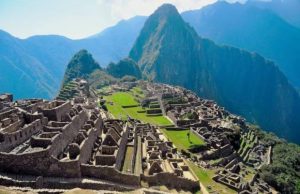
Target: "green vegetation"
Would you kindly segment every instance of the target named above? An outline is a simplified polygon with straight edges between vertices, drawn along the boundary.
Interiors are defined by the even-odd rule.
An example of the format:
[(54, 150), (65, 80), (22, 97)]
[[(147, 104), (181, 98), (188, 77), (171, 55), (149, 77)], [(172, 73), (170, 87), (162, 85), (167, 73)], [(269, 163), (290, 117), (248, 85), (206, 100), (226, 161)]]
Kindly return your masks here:
[(131, 94), (132, 92), (133, 96), (139, 99), (141, 99), (145, 98), (145, 95), (143, 91), (140, 87), (135, 87), (131, 89)]
[(189, 166), (198, 178), (203, 185), (205, 186), (208, 191), (209, 192), (218, 191), (216, 192), (227, 194), (236, 193), (236, 192), (229, 188), (212, 180), (212, 179), (215, 175), (215, 170), (212, 170), (204, 169), (195, 165), (195, 164), (189, 161), (187, 161), (187, 162)]
[(78, 94), (77, 88), (77, 84), (75, 82), (71, 81), (67, 83), (62, 87), (62, 88), (59, 93), (57, 98), (63, 100), (71, 99), (73, 97)]
[(136, 63), (136, 62), (129, 58), (127, 58), (122, 60), (116, 64), (114, 63), (110, 63), (106, 69), (109, 74), (117, 78), (121, 78), (127, 75), (136, 77), (137, 78), (141, 78), (141, 72), (139, 68)]
[(90, 74), (88, 78), (88, 82), (89, 82), (92, 88), (99, 89), (108, 86), (112, 84), (114, 84), (119, 80), (109, 75), (105, 72), (101, 70), (96, 70)]
[[(116, 92), (111, 95), (107, 96), (104, 96), (104, 98), (107, 102), (106, 105), (108, 109), (115, 118), (127, 119), (128, 115), (133, 118), (138, 119), (145, 122), (160, 126), (165, 125), (172, 125), (172, 124), (166, 117), (162, 116), (149, 116), (145, 113), (142, 111), (146, 110), (139, 106), (138, 107), (124, 108), (122, 106), (136, 105), (138, 103), (134, 98), (131, 92)], [(138, 113), (141, 112), (143, 113)]]
[[(179, 149), (183, 149), (187, 150), (193, 147), (200, 146), (205, 144), (204, 140), (201, 139), (193, 133), (190, 133), (190, 130), (179, 130), (181, 131), (175, 130), (170, 130), (162, 129), (164, 133)], [(188, 137), (188, 134), (190, 134), (190, 137)]]
[(288, 143), (284, 140), (279, 138), (274, 134), (262, 131), (256, 126), (250, 126), (255, 132), (257, 137), (261, 142), (267, 146), (272, 146), (271, 164), (262, 167), (259, 173), (262, 178), (269, 184), (275, 188), (278, 191), (282, 193), (300, 193), (300, 146), (296, 144)]
[(112, 95), (110, 100), (111, 100), (118, 105), (123, 106), (128, 106), (137, 104), (137, 103), (134, 99), (131, 94), (124, 92), (117, 92)]
[[(147, 20), (130, 52), (129, 56), (138, 63), (144, 76), (152, 81), (166, 83), (184, 87), (195, 92), (201, 96), (205, 96), (220, 103), (229, 110), (233, 110), (237, 113), (239, 113), (249, 121), (259, 123), (263, 128), (273, 130), (279, 135), (295, 142), (300, 142), (299, 138), (300, 134), (300, 119), (297, 118), (300, 112), (300, 99), (298, 93), (289, 83), (286, 78), (271, 61), (267, 60), (260, 55), (236, 48), (228, 46), (220, 46), (209, 40), (200, 38), (193, 28), (190, 27), (182, 18), (174, 6), (170, 5), (163, 5), (154, 12)], [(174, 55), (174, 51), (181, 54)]]
[(67, 66), (67, 68), (64, 77), (62, 86), (63, 85), (64, 85), (71, 81), (75, 78), (82, 78), (87, 79), (90, 75), (90, 74), (96, 70), (101, 70), (100, 66), (99, 65), (93, 58), (91, 54), (86, 50), (80, 50), (79, 52), (75, 54)]
[[(124, 108), (121, 106), (126, 106), (138, 104), (134, 97), (134, 93), (143, 93), (142, 89), (138, 87), (134, 87), (131, 91), (127, 92), (116, 92), (111, 95), (103, 96), (106, 101), (106, 105), (109, 111), (117, 118), (127, 119), (127, 115), (133, 118), (138, 119), (144, 122), (150, 123), (157, 126), (172, 125), (172, 122), (163, 116), (148, 116), (145, 112), (146, 109), (141, 107), (142, 106), (128, 108)], [(161, 130), (165, 135), (168, 138), (172, 141), (177, 148), (187, 150), (194, 147), (203, 145), (206, 143), (197, 136), (190, 132), (190, 137), (188, 137), (189, 130), (176, 131), (168, 130), (162, 128)], [(225, 186), (219, 184), (213, 181), (212, 178), (214, 175), (214, 171), (200, 168), (189, 161), (188, 164), (192, 170), (196, 173), (196, 175), (203, 184), (207, 187), (211, 187), (210, 191), (215, 190), (220, 191), (223, 193), (233, 193), (233, 191)], [(128, 158), (130, 154), (127, 154), (126, 150), (126, 156), (123, 169), (126, 169), (129, 163), (130, 163)], [(104, 88), (108, 90), (110, 88)], [(156, 105), (157, 103), (151, 103)]]

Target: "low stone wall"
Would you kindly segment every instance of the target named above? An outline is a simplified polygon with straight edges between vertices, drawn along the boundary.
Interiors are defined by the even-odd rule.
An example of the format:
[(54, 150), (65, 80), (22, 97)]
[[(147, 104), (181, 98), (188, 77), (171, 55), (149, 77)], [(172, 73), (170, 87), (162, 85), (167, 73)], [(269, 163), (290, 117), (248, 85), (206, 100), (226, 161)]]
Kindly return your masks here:
[(135, 104), (133, 105), (123, 105), (122, 108), (132, 108), (140, 106), (138, 105), (140, 104)]
[(4, 174), (0, 174), (0, 181), (1, 185), (11, 186), (24, 187), (29, 187), (35, 189), (41, 189), (39, 188), (48, 189), (70, 189), (77, 188), (97, 190), (101, 190), (122, 191), (130, 191), (136, 189), (138, 189), (134, 186), (128, 186), (120, 184), (115, 184), (114, 182), (102, 181), (100, 179), (98, 183), (97, 180), (89, 181), (84, 181), (80, 178), (76, 179), (61, 178), (49, 177), (34, 176), (36, 177), (28, 176), (22, 176), (10, 174), (8, 175)]
[[(30, 138), (33, 135), (37, 133), (42, 130), (42, 124), (40, 119), (38, 119), (20, 129), (10, 133), (6, 133), (2, 134), (2, 138), (4, 139), (4, 143), (3, 141), (0, 146), (0, 151), (8, 151), (15, 147), (19, 145)], [(14, 127), (18, 127), (20, 123), (21, 122), (17, 122), (9, 126)]]
[(49, 120), (52, 120), (61, 121), (63, 115), (67, 114), (70, 110), (72, 107), (71, 103), (69, 101), (65, 102), (57, 101), (53, 101), (48, 105), (49, 107), (49, 109), (46, 108), (42, 110), (43, 115), (49, 118)]
[(87, 121), (88, 117), (88, 115), (82, 110), (80, 113), (72, 118), (72, 122), (64, 127), (63, 126), (62, 132), (59, 137), (60, 138), (56, 138), (52, 144), (51, 149), (51, 155), (55, 156), (56, 157), (61, 153), (62, 153), (68, 144), (70, 144), (74, 138), (75, 138), (79, 131), (81, 127)]
[(113, 167), (105, 166), (94, 166), (86, 164), (81, 164), (81, 168), (82, 176), (97, 178), (105, 180), (112, 181), (116, 183), (119, 183), (129, 185), (139, 186), (140, 184), (140, 176), (138, 176), (131, 174), (126, 174), (121, 172), (117, 170)]
[(163, 173), (158, 173), (154, 175), (147, 176), (145, 175), (141, 175), (141, 179), (144, 181), (148, 182), (149, 186), (161, 185), (165, 185), (170, 188), (180, 189), (192, 191), (195, 191), (200, 189), (200, 186), (198, 181), (195, 181), (181, 177), (176, 176), (175, 174), (165, 172)]
[(95, 142), (97, 138), (100, 133), (100, 128), (91, 128), (88, 134), (88, 136), (82, 143), (82, 145), (80, 145), (80, 163), (85, 163), (91, 158), (92, 152), (93, 147)]
[(2, 119), (7, 118), (13, 113), (17, 113), (18, 112), (17, 109), (11, 109), (4, 112), (1, 112), (0, 115), (0, 120), (4, 120)]
[(149, 114), (161, 114), (162, 112), (162, 110), (160, 109), (150, 109), (146, 110), (146, 113)]
[(167, 127), (164, 129), (172, 131), (178, 131), (189, 130), (187, 128), (177, 127)]
[(126, 129), (122, 136), (121, 140), (116, 158), (116, 164), (115, 166), (117, 170), (121, 170), (122, 164), (124, 160), (126, 150), (126, 146), (128, 141), (129, 128), (126, 124)]
[(176, 125), (181, 126), (189, 125), (194, 123), (197, 122), (196, 120), (192, 119), (188, 120), (178, 120), (176, 121)]
[(39, 175), (44, 175), (47, 171), (49, 167), (50, 162), (49, 153), (49, 148), (44, 150), (32, 152), (30, 153), (22, 153), (18, 154), (6, 153), (0, 152), (0, 171), (4, 172), (8, 172), (20, 174)]
[(47, 174), (47, 176), (61, 177), (72, 178), (79, 178), (81, 177), (80, 164), (79, 160), (72, 160), (64, 161), (60, 161), (56, 159), (52, 158), (52, 162), (46, 174)]

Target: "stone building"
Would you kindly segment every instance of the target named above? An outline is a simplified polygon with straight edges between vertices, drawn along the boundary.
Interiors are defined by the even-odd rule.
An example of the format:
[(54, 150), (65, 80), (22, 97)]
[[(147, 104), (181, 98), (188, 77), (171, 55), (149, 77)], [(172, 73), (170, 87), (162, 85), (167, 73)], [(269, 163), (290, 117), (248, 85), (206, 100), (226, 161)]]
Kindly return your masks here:
[[(141, 180), (148, 182), (150, 186), (165, 185), (171, 188), (190, 190), (200, 189), (198, 180), (191, 172), (183, 160), (178, 155), (171, 142), (164, 142), (155, 128), (148, 124), (141, 124), (140, 121), (130, 119), (126, 121), (109, 118), (104, 110), (98, 108), (97, 100), (83, 95), (66, 101), (62, 100), (47, 101), (40, 99), (19, 100), (12, 103), (12, 97), (3, 97), (5, 103), (0, 110), (0, 184), (12, 186), (39, 188), (71, 188), (78, 187), (92, 189), (103, 189), (124, 191), (136, 189), (141, 187)], [(147, 169), (143, 168), (145, 158)]]

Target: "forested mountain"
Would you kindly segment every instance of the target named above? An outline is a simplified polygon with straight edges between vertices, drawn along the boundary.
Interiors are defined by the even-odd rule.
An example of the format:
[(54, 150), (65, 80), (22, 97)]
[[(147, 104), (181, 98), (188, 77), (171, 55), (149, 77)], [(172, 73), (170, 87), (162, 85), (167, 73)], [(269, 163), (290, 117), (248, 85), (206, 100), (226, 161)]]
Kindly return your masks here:
[(203, 97), (215, 100), (234, 113), (241, 114), (249, 120), (257, 123), (267, 130), (271, 129), (279, 135), (293, 141), (299, 141), (300, 120), (296, 118), (300, 110), (300, 99), (298, 94), (278, 68), (270, 61), (265, 59), (257, 54), (247, 52), (233, 47), (225, 46), (219, 46), (207, 39), (200, 38), (194, 29), (184, 22), (174, 6), (166, 4), (162, 6), (151, 15), (146, 22), (131, 51), (129, 56), (137, 62), (145, 77), (154, 81), (179, 85), (192, 90)]
[(129, 58), (125, 58), (117, 63), (110, 63), (106, 69), (109, 74), (117, 78), (121, 78), (127, 75), (129, 76), (133, 76), (139, 79), (142, 77), (141, 74), (141, 72), (136, 62)]
[[(0, 73), (0, 77), (3, 82), (8, 84), (0, 85), (0, 92), (10, 92), (15, 94), (16, 98), (35, 97), (52, 98), (57, 94), (63, 74), (69, 59), (80, 49), (88, 49), (101, 66), (105, 66), (112, 62), (117, 62), (121, 59), (127, 56), (147, 17), (143, 16), (138, 16), (123, 21), (93, 36), (78, 40), (74, 40), (61, 36), (51, 35), (35, 36), (25, 39), (18, 39), (1, 30), (0, 37), (0, 58), (3, 69)], [(298, 51), (300, 51), (299, 29), (292, 26), (281, 18), (288, 20), (288, 17), (280, 17), (271, 12), (279, 9), (279, 3), (283, 7), (289, 7), (291, 10), (291, 14), (297, 14), (292, 11), (293, 4), (297, 8), (297, 2), (291, 1), (273, 1), (273, 3), (250, 1), (244, 5), (236, 4), (228, 4), (224, 2), (219, 2), (195, 11), (190, 11), (182, 13), (184, 19), (190, 23), (201, 36), (210, 38), (218, 43), (231, 45), (243, 48), (247, 50), (254, 51), (274, 61), (285, 74), (295, 87), (299, 87), (300, 83), (299, 73), (300, 71)], [(275, 12), (280, 15), (279, 11)]]
[(86, 50), (80, 50), (79, 52), (74, 55), (68, 64), (66, 69), (65, 72), (63, 81), (62, 85), (64, 85), (76, 78), (80, 78), (85, 79), (89, 78), (90, 74), (97, 70), (101, 70), (100, 66), (99, 65), (93, 58), (91, 54)]
[(266, 9), (262, 9), (249, 3), (243, 4), (238, 3), (232, 4), (225, 2), (217, 2), (217, 3), (207, 6), (199, 10), (188, 11), (182, 14), (184, 20), (192, 25), (200, 36), (211, 39), (217, 43), (220, 44), (230, 45), (250, 51), (256, 52), (273, 61), (278, 65), (280, 69), (287, 77), (292, 84), (296, 87), (300, 87), (300, 55), (296, 53), (300, 53), (300, 28), (295, 27), (290, 24), (274, 13), (270, 10)]

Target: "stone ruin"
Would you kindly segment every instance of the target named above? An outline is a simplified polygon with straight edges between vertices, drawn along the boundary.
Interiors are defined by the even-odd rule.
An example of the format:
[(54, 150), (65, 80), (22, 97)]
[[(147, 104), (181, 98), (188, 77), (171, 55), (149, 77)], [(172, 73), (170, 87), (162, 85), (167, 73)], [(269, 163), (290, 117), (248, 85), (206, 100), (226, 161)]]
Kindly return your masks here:
[(177, 153), (171, 142), (166, 142), (156, 128), (148, 124), (143, 124), (139, 121), (130, 119), (127, 121), (110, 118), (109, 114), (98, 107), (97, 100), (84, 96), (82, 101), (76, 97), (71, 100), (56, 100), (50, 101), (39, 99), (18, 100), (14, 102), (11, 95), (1, 95), (0, 124), (0, 185), (37, 188), (44, 188), (69, 189), (77, 187), (81, 188), (126, 191), (141, 188), (141, 180), (151, 186), (164, 185), (171, 188), (182, 189), (192, 191), (199, 189), (199, 181), (189, 169), (185, 162)]
[[(167, 117), (173, 121), (176, 129), (184, 129), (189, 128), (190, 132), (194, 134), (205, 141), (206, 145), (197, 150), (190, 150), (194, 155), (191, 159), (194, 163), (203, 168), (213, 168), (222, 169), (217, 172), (213, 180), (229, 187), (241, 193), (271, 193), (271, 188), (257, 176), (257, 170), (262, 166), (270, 163), (271, 147), (267, 147), (260, 143), (247, 126), (245, 119), (232, 114), (227, 111), (222, 107), (218, 106), (214, 101), (199, 98), (196, 94), (186, 89), (179, 87), (175, 87), (165, 84), (148, 83), (143, 87), (149, 92), (145, 102), (154, 100), (159, 102), (160, 107)], [(249, 169), (253, 169), (255, 172), (249, 172)], [(239, 142), (241, 138), (243, 142)], [(238, 144), (238, 151), (236, 148)]]

